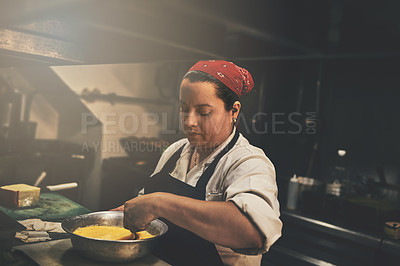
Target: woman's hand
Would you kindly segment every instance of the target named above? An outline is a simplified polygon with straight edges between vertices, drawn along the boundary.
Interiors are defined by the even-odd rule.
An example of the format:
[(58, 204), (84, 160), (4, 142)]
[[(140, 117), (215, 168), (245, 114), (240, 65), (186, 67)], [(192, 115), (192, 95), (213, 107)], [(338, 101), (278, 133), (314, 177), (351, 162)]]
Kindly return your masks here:
[(134, 232), (144, 230), (150, 222), (158, 218), (156, 211), (158, 202), (157, 201), (157, 193), (153, 193), (151, 194), (143, 195), (132, 199), (124, 203), (124, 205), (117, 208), (119, 210), (124, 210), (124, 227)]

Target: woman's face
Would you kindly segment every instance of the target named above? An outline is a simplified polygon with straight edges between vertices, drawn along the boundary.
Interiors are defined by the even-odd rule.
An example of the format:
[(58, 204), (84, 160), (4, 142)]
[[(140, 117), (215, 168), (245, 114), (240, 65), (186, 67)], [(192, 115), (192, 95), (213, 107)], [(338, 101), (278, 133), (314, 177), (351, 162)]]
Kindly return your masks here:
[(231, 133), (233, 128), (232, 117), (232, 111), (225, 111), (224, 103), (216, 94), (216, 89), (214, 83), (204, 82), (191, 82), (187, 79), (184, 79), (181, 84), (180, 91), (180, 112), (184, 133), (192, 145), (202, 149), (211, 149), (221, 144)]

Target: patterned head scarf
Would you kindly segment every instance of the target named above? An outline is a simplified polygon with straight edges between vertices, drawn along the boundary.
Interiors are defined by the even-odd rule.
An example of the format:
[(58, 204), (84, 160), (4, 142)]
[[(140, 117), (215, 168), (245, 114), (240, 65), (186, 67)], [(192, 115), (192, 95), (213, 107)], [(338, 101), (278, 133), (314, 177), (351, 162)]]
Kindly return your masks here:
[(207, 73), (221, 81), (223, 83), (240, 97), (245, 94), (251, 91), (254, 86), (254, 83), (251, 74), (247, 70), (236, 65), (231, 62), (226, 61), (222, 60), (210, 60), (206, 61), (200, 61), (190, 68), (189, 71), (195, 70), (200, 71)]

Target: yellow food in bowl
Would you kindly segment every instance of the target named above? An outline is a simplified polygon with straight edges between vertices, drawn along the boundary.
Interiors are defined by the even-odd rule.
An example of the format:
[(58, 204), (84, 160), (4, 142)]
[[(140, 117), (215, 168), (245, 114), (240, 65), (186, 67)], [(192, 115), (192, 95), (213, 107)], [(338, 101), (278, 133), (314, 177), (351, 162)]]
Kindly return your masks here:
[(134, 234), (136, 234), (136, 238), (139, 239), (146, 239), (151, 238), (156, 236), (151, 234), (147, 231), (145, 230), (143, 231), (139, 231)]
[[(101, 226), (93, 225), (95, 226), (80, 227), (76, 229), (73, 233), (84, 237), (99, 239), (106, 240), (129, 240), (134, 239), (134, 235), (129, 230), (122, 227), (114, 226)], [(138, 240), (150, 238), (155, 237), (155, 236), (144, 230), (144, 231), (135, 232)]]

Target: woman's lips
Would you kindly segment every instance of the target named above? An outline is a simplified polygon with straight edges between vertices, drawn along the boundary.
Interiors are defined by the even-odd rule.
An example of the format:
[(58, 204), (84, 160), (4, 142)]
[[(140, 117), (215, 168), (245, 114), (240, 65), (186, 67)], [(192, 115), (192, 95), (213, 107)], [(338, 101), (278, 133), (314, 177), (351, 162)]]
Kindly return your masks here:
[(199, 133), (193, 132), (185, 132), (186, 135), (192, 137), (200, 135)]

